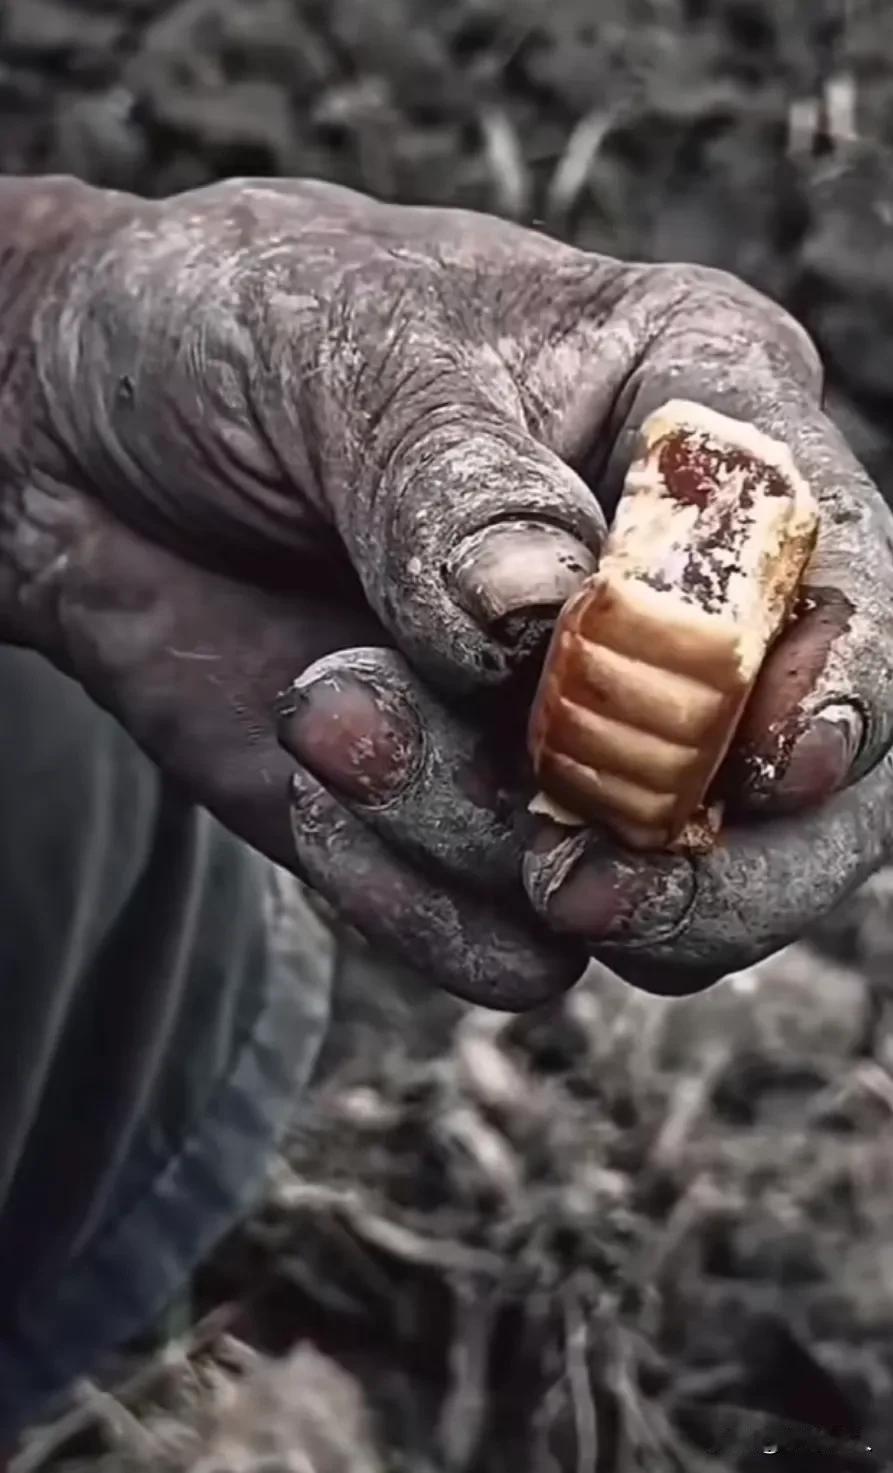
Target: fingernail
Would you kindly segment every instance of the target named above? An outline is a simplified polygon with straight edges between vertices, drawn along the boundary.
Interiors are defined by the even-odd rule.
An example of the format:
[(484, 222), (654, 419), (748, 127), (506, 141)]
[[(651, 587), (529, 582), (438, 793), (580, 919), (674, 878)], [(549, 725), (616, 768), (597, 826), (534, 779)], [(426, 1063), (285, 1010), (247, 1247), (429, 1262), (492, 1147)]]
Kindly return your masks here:
[(684, 919), (695, 897), (695, 869), (687, 859), (671, 856), (626, 857), (617, 850), (578, 835), (562, 841), (546, 855), (529, 852), (525, 859), (524, 876), (530, 900), (554, 929), (605, 944), (622, 942), (655, 943), (673, 933)]
[(844, 786), (860, 750), (864, 737), (864, 719), (854, 706), (842, 703), (824, 708), (793, 746), (784, 773), (772, 791), (772, 805), (775, 810), (794, 811), (820, 803)]
[(490, 525), (464, 538), (451, 556), (445, 573), (461, 606), (485, 629), (508, 617), (528, 610), (559, 609), (586, 577), (596, 570), (596, 554), (571, 533), (555, 526), (530, 520), (515, 520)]
[(377, 690), (352, 675), (332, 672), (321, 676), (300, 679), (278, 701), (280, 744), (323, 783), (346, 798), (368, 806), (378, 806), (393, 800), (404, 790), (414, 774), (422, 753), (422, 734), (414, 714), (390, 692)]

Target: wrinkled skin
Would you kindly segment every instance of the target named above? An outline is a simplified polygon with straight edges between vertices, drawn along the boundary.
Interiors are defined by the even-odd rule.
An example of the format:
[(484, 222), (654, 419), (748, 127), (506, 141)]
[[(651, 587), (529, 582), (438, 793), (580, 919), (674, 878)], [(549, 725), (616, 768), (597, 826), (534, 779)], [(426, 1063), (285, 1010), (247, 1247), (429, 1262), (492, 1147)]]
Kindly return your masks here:
[[(497, 1007), (531, 1007), (571, 985), (592, 953), (641, 986), (670, 993), (706, 985), (792, 940), (883, 860), (893, 828), (893, 518), (820, 407), (821, 369), (808, 338), (781, 310), (726, 275), (694, 267), (629, 265), (591, 256), (487, 216), (386, 206), (321, 183), (233, 182), (156, 204), (92, 191), (67, 181), (9, 181), (0, 187), (2, 350), (0, 613), (4, 637), (40, 648), (118, 717), (165, 770), (248, 841), (309, 880), (349, 923), (462, 996)], [(567, 831), (529, 815), (523, 727), (543, 634), (560, 603), (593, 567), (641, 419), (670, 396), (700, 400), (786, 440), (822, 502), (822, 532), (800, 617), (769, 658), (734, 757), (733, 822), (709, 858), (630, 856), (594, 832)]]

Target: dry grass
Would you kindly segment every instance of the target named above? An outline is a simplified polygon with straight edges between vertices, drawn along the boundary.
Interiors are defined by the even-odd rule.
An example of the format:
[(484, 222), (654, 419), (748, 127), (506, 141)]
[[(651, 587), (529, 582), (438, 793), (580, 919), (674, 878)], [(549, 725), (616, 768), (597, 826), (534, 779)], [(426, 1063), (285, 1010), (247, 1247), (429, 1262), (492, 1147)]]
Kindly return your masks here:
[[(238, 1473), (242, 1470), (411, 1468), (439, 1473), (506, 1473), (511, 1468), (703, 1473), (757, 1467), (767, 1445), (782, 1448), (778, 1468), (883, 1467), (876, 1449), (893, 1446), (893, 1264), (889, 1234), (893, 1183), (893, 1090), (887, 1029), (873, 1030), (869, 957), (858, 969), (799, 948), (702, 998), (673, 1004), (633, 994), (600, 971), (549, 1016), (513, 1020), (465, 1010), (438, 1053), (361, 1025), (350, 1056), (323, 1085), (271, 1177), (264, 1208), (223, 1249), (204, 1277), (203, 1295), (227, 1306), (109, 1396), (90, 1386), (63, 1428), (69, 1449), (75, 1428), (102, 1431), (78, 1470)], [(60, 1433), (41, 1431), (16, 1473), (53, 1467)], [(887, 899), (881, 892), (854, 922), (864, 943)]]

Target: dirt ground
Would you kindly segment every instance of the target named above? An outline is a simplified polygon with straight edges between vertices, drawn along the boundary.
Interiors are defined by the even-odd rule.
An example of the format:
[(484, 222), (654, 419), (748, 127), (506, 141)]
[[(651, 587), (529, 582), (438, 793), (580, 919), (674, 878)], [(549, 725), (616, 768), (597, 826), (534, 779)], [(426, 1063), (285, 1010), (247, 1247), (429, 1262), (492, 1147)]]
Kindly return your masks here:
[[(63, 1466), (71, 1473), (385, 1473), (702, 1473), (819, 1473), (893, 1466), (893, 869), (883, 873), (808, 943), (701, 998), (672, 1003), (635, 995), (598, 969), (558, 1010), (518, 1021), (462, 1009), (349, 947), (344, 953), (337, 1018), (313, 1100), (304, 1106), (261, 1209), (202, 1271), (192, 1312), (164, 1351), (135, 1350), (25, 1445), (18, 1473)], [(786, 302), (814, 332), (828, 364), (831, 405), (857, 451), (893, 500), (893, 172), (893, 0), (289, 0), (5, 0), (0, 12), (0, 169), (70, 171), (104, 184), (161, 194), (230, 174), (315, 174), (400, 199), (462, 204), (512, 215), (605, 252), (724, 265)]]

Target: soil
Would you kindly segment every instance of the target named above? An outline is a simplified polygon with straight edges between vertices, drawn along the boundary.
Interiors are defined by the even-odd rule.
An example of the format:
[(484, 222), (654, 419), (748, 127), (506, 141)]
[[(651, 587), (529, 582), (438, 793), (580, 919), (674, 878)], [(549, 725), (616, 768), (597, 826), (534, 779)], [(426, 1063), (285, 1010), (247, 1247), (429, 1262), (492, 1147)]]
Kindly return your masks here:
[[(806, 943), (703, 997), (674, 1003), (636, 995), (599, 969), (557, 1009), (518, 1021), (462, 1009), (346, 944), (335, 1025), (316, 1089), (271, 1177), (266, 1202), (202, 1270), (190, 1316), (164, 1351), (136, 1347), (26, 1442), (19, 1473), (54, 1467), (102, 1473), (150, 1470), (472, 1473), (659, 1473), (731, 1470), (799, 1473), (893, 1467), (893, 871), (885, 871)], [(828, 366), (830, 404), (858, 453), (893, 500), (893, 172), (893, 3), (877, 0), (329, 0), (6, 0), (0, 12), (0, 170), (72, 172), (104, 184), (161, 195), (231, 174), (314, 174), (398, 199), (462, 204), (524, 219), (595, 249), (640, 258), (697, 260), (732, 270), (786, 302), (814, 333)]]

